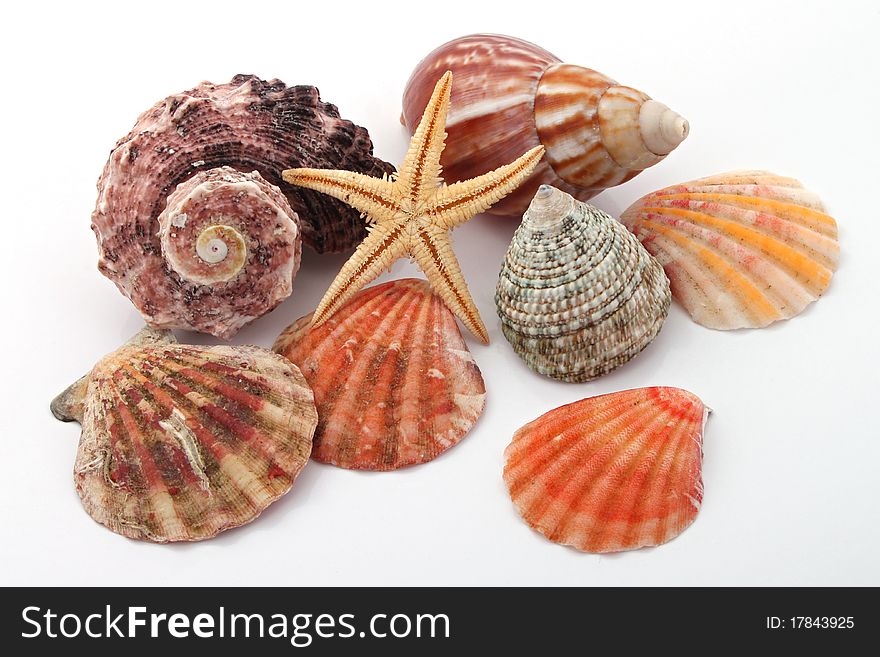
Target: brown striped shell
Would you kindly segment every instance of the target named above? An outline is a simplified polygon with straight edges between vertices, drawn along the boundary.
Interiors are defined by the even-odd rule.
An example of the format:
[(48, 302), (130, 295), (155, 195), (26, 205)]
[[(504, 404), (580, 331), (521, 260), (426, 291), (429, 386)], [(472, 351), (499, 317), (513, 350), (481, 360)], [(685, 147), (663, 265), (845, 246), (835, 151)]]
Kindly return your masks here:
[(268, 82), (253, 76), (239, 75), (227, 84), (202, 83), (188, 91), (168, 97), (141, 115), (129, 134), (115, 145), (98, 182), (98, 198), (91, 222), (99, 245), (99, 268), (131, 300), (152, 327), (197, 330), (228, 338), (247, 322), (271, 310), (290, 293), (298, 264), (301, 239), (320, 252), (345, 250), (358, 244), (366, 234), (359, 213), (338, 200), (283, 182), (280, 171), (293, 167), (347, 169), (379, 177), (392, 171), (394, 167), (373, 157), (368, 131), (340, 118), (337, 107), (321, 101), (317, 88), (306, 86), (288, 87), (276, 80)]
[(160, 542), (201, 540), (252, 521), (261, 511), (288, 491), (309, 457), (317, 416), (311, 391), (296, 367), (271, 352), (257, 347), (235, 346), (198, 347), (176, 344), (170, 334), (146, 329), (129, 344), (103, 358), (89, 374), (54, 401), (51, 409), (59, 419), (81, 421), (82, 432), (73, 475), (77, 490), (88, 515), (115, 532), (131, 538)]
[(478, 34), (462, 37), (438, 47), (416, 66), (404, 91), (402, 122), (413, 133), (436, 81), (448, 69), (454, 74), (451, 106), (446, 127), (448, 135), (442, 161), (445, 179), (450, 182), (472, 178), (507, 162), (534, 146), (544, 145), (546, 155), (528, 181), (488, 211), (493, 214), (521, 216), (540, 184), (549, 184), (585, 201), (606, 188), (618, 185), (663, 159), (687, 136), (688, 123), (668, 107), (591, 69), (562, 63), (560, 59), (530, 42), (502, 35)]
[(311, 315), (305, 316), (283, 331), (273, 348), (298, 366), (314, 391), (319, 419), (312, 456), (317, 460), (350, 469), (389, 470), (429, 461), (459, 442), (479, 418), (485, 403), (484, 381), (460, 333), (453, 314), (423, 280), (403, 279), (366, 288), (317, 328), (310, 327)]
[(764, 171), (734, 171), (668, 187), (642, 197), (622, 214), (621, 220), (662, 264), (671, 283), (673, 295), (697, 323), (716, 329), (758, 328), (798, 315), (827, 290), (839, 259), (838, 229), (835, 219), (827, 214), (821, 199), (796, 180)]
[(601, 376), (628, 362), (652, 342), (663, 326), (671, 300), (669, 284), (661, 266), (620, 223), (602, 211), (550, 186), (541, 186), (536, 194), (511, 242), (497, 283), (495, 299), (503, 333), (515, 351), (531, 369), (541, 374), (569, 382), (584, 382)]
[(648, 387), (592, 397), (554, 409), (519, 429), (505, 452), (504, 480), (514, 505), (528, 525), (552, 541), (584, 551), (602, 553), (658, 545), (672, 540), (695, 521), (703, 499), (702, 464), (703, 431), (708, 411), (700, 399), (686, 390), (668, 387)]

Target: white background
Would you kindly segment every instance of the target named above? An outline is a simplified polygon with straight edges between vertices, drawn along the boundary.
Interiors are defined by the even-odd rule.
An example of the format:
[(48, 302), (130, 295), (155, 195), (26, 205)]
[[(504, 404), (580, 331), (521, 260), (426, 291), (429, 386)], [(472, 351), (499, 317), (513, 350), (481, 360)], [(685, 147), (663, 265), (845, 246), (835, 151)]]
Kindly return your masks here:
[[(116, 3), (91, 8), (81, 3), (11, 3), (4, 11), (2, 30), (2, 306), (0, 584), (468, 585), (785, 584), (880, 585), (880, 522), (878, 326), (880, 95), (880, 8), (874, 3), (708, 2), (442, 2), (276, 3)], [(319, 87), (323, 98), (338, 105), (343, 116), (369, 128), (378, 156), (398, 164), (409, 140), (398, 120), (402, 90), (413, 66), (433, 48), (454, 37), (480, 31), (507, 33), (534, 41), (571, 63), (593, 67), (666, 103), (690, 119), (691, 137), (663, 162), (593, 201), (615, 216), (644, 193), (678, 182), (737, 168), (762, 168), (797, 177), (821, 195), (840, 224), (842, 260), (826, 297), (792, 320), (760, 331), (717, 332), (699, 327), (676, 306), (657, 340), (633, 362), (596, 382), (578, 385), (553, 382), (528, 371), (501, 336), (492, 298), (499, 266), (517, 222), (481, 216), (454, 233), (455, 250), (491, 336), (491, 347), (468, 341), (486, 380), (489, 401), (483, 417), (461, 444), (430, 464), (392, 473), (356, 473), (310, 462), (291, 491), (252, 524), (200, 544), (161, 546), (124, 539), (95, 524), (81, 508), (71, 476), (80, 427), (55, 421), (48, 411), (49, 399), (142, 326), (138, 312), (96, 268), (96, 243), (89, 227), (97, 179), (111, 147), (152, 103), (206, 79), (223, 83), (239, 72)], [(529, 529), (516, 515), (501, 479), (502, 453), (516, 428), (556, 406), (588, 396), (645, 385), (674, 385), (692, 390), (714, 409), (705, 432), (705, 502), (694, 526), (665, 546), (612, 556), (587, 555), (550, 543)], [(236, 336), (234, 342), (270, 346), (285, 325), (312, 309), (347, 256), (306, 252), (289, 301)], [(413, 264), (400, 261), (386, 279), (419, 274)], [(212, 344), (210, 337), (181, 334), (181, 339)]]

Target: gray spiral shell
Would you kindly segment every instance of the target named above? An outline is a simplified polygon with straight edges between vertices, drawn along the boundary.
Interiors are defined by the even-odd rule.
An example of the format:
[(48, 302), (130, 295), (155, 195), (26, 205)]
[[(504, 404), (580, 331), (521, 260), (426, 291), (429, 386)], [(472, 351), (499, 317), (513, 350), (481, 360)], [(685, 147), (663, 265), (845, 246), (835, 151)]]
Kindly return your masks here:
[(648, 345), (658, 334), (667, 315), (671, 299), (669, 283), (661, 266), (623, 225), (602, 211), (550, 186), (541, 185), (511, 242), (497, 284), (495, 299), (503, 333), (518, 355), (536, 372), (562, 381), (583, 382), (597, 378), (626, 363)]

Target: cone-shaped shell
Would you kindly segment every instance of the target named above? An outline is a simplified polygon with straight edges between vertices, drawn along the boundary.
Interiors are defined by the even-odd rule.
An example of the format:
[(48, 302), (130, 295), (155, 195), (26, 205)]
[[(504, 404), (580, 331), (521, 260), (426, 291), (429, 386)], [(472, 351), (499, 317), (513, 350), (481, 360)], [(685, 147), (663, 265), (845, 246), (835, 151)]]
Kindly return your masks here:
[(623, 213), (621, 220), (662, 264), (671, 283), (673, 294), (698, 324), (717, 329), (757, 328), (798, 314), (826, 291), (838, 261), (837, 222), (828, 214), (817, 195), (803, 188), (799, 181), (763, 171), (740, 171), (717, 175), (666, 188), (643, 197)]
[(431, 460), (460, 441), (476, 422), (486, 402), (484, 381), (460, 333), (453, 315), (423, 280), (403, 279), (366, 288), (316, 329), (310, 327), (311, 315), (305, 316), (286, 329), (275, 343), (275, 350), (297, 364), (314, 391), (319, 419), (312, 456), (317, 460), (350, 469), (390, 470)]
[(447, 138), (442, 160), (446, 181), (466, 180), (506, 163), (535, 146), (543, 145), (546, 154), (527, 182), (488, 210), (495, 215), (521, 216), (540, 184), (550, 184), (585, 201), (604, 189), (619, 184), (663, 159), (688, 135), (688, 122), (663, 104), (594, 70), (561, 62), (556, 56), (529, 42), (503, 35), (477, 34), (456, 39), (433, 50), (414, 70), (404, 92), (402, 121), (411, 133), (415, 130), (436, 81), (447, 69), (454, 73), (451, 107), (446, 124)]
[(505, 452), (504, 479), (517, 510), (528, 524), (554, 542), (589, 552), (612, 552), (662, 544), (678, 536), (695, 520), (702, 501), (702, 433), (708, 410), (694, 394), (677, 388), (649, 387), (592, 397), (552, 410), (518, 430)]
[(256, 347), (234, 346), (199, 347), (174, 344), (169, 336), (164, 342), (135, 342), (103, 358), (84, 380), (53, 402), (53, 412), (61, 419), (76, 419), (82, 422), (82, 432), (74, 470), (75, 485), (87, 512), (98, 522), (127, 537), (158, 542), (202, 540), (253, 520), (262, 510), (289, 490), (309, 456), (317, 415), (311, 391), (294, 365), (270, 351)]
[(514, 236), (506, 256), (497, 285), (495, 299), (503, 333), (514, 349), (532, 370), (563, 381), (582, 382), (599, 377), (627, 362), (648, 345), (658, 334), (667, 315), (671, 297), (668, 282), (659, 264), (621, 224), (605, 213), (549, 186), (541, 186)]

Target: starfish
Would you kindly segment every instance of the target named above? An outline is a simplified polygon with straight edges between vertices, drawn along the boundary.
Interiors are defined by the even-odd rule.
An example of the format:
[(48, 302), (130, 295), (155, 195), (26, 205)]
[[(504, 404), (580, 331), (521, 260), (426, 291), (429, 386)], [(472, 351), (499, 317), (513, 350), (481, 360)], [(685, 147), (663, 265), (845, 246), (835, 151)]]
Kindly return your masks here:
[(313, 326), (319, 326), (367, 284), (374, 280), (397, 260), (407, 255), (413, 258), (443, 301), (471, 332), (484, 343), (489, 343), (488, 334), (463, 278), (459, 264), (452, 250), (449, 231), (490, 207), (526, 180), (543, 155), (543, 146), (535, 147), (513, 162), (476, 178), (447, 185), (442, 181), (440, 159), (445, 143), (445, 128), (452, 84), (452, 72), (446, 72), (436, 85), (398, 173), (390, 177), (376, 178), (349, 171), (301, 168), (285, 170), (282, 177), (287, 182), (330, 195), (360, 210), (367, 223), (368, 235), (344, 265), (316, 309), (312, 321)]

